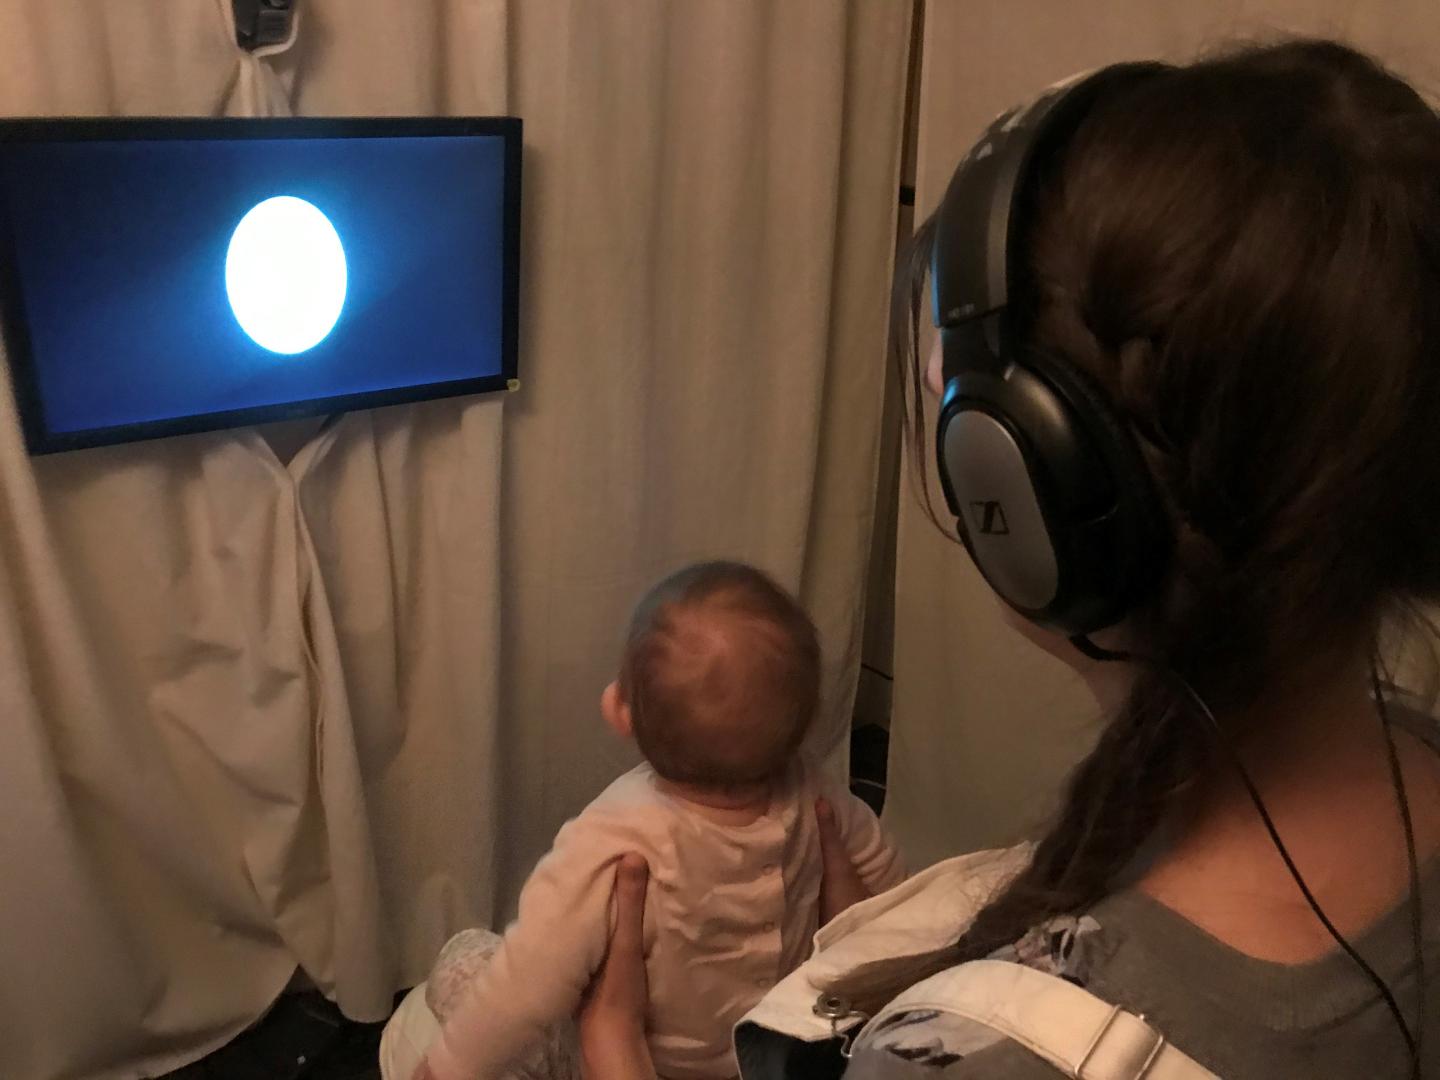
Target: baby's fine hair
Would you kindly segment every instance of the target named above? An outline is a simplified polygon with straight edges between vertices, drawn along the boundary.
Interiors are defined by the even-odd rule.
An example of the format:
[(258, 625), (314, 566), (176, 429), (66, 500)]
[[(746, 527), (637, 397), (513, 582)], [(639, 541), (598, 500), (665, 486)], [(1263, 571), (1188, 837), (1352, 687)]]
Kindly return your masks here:
[(763, 782), (781, 773), (797, 753), (819, 704), (820, 650), (815, 626), (797, 600), (760, 570), (738, 562), (714, 561), (691, 565), (672, 574), (655, 586), (637, 606), (629, 627), (619, 675), (620, 697), (629, 708), (639, 749), (659, 775), (672, 781), (710, 788), (733, 788)]

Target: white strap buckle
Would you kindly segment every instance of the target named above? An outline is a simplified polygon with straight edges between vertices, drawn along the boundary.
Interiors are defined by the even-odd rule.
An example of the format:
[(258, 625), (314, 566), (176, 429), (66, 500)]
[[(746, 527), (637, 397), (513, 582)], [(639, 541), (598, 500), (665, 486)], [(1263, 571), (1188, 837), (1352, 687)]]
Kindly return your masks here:
[[(1112, 1030), (1116, 1020), (1123, 1012), (1120, 1006), (1116, 1005), (1111, 1007), (1104, 1021), (1070, 1074), (1072, 1080), (1084, 1080), (1084, 1071), (1087, 1065), (1094, 1057), (1098, 1048)], [(1134, 1017), (1154, 1039), (1137, 1070), (1133, 1073), (1132, 1080), (1143, 1080), (1166, 1045), (1164, 1035), (1144, 1024), (1144, 1016)]]

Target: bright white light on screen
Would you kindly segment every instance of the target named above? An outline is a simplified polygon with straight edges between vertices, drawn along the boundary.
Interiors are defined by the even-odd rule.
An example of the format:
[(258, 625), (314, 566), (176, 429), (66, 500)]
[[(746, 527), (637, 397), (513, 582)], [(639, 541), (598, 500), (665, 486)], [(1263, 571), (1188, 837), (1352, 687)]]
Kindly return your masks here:
[(341, 313), (347, 289), (346, 257), (338, 233), (326, 215), (308, 201), (292, 196), (277, 196), (263, 200), (246, 213), (234, 230), (226, 255), (225, 276), (228, 298), (239, 325), (257, 344), (272, 352), (293, 355), (313, 348), (329, 334)]

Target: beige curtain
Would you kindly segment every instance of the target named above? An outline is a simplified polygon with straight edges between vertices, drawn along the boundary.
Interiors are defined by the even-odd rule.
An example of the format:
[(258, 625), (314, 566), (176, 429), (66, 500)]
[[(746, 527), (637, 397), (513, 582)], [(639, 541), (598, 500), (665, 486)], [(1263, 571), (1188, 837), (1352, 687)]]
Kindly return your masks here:
[(357, 1019), (382, 1016), (393, 990), (421, 977), (442, 940), (460, 926), (503, 921), (528, 870), (560, 824), (633, 759), (596, 721), (595, 699), (613, 670), (625, 609), (654, 577), (690, 559), (723, 554), (757, 561), (800, 592), (819, 620), (827, 649), (826, 708), (812, 748), (840, 766), (858, 653), (860, 597), (873, 511), (881, 368), (910, 7), (890, 0), (611, 0), (305, 0), (295, 40), (257, 59), (234, 49), (228, 0), (178, 0), (160, 7), (94, 0), (0, 1), (0, 108), (9, 113), (516, 113), (527, 121), (520, 393), (354, 414), (310, 437), (287, 463), (260, 434), (243, 430), (32, 460), (21, 449), (8, 388), (0, 388), (0, 708), (8, 733), (0, 765), (0, 1017), (0, 1077), (128, 1077), (171, 1069), (224, 1041), (259, 1015), (299, 967)]
[[(902, 497), (896, 592), (896, 675), (887, 819), (917, 864), (1013, 839), (1043, 822), (1064, 775), (1088, 749), (1096, 729), (1096, 707), (1065, 665), (1041, 652), (1001, 621), (996, 602), (960, 548), (935, 533), (907, 491)], [(958, 159), (994, 114), (1070, 73), (1125, 59), (1153, 57), (1180, 60), (1231, 41), (1290, 33), (1333, 35), (1374, 52), (1426, 89), (1437, 86), (1440, 10), (1422, 0), (1295, 0), (1291, 2), (1176, 4), (1123, 0), (1087, 5), (1082, 18), (1073, 6), (1046, 0), (927, 0), (922, 58), (917, 210), (922, 216), (933, 210)]]
[[(139, 1068), (159, 1069), (221, 1042), (258, 1014), (302, 962), (328, 981), (333, 967), (332, 852), (366, 850), (366, 838), (324, 808), (356, 782), (352, 743), (333, 727), (323, 782), (317, 766), (316, 697), (304, 615), (315, 579), (285, 472), (254, 432), (224, 433), (31, 461), (21, 447), (8, 382), (0, 391), (0, 710), (6, 750), (0, 757), (0, 927), (0, 1076), (18, 1077), (135, 1075)], [(0, 10), (0, 102), (7, 113), (266, 113), (283, 106), (283, 90), (259, 59), (237, 55), (225, 6), (217, 0), (174, 5), (147, 21), (130, 5), (63, 0), (42, 5), (7, 3)], [(350, 953), (358, 964), (378, 970), (369, 941), (359, 940)], [(341, 883), (374, 895), (362, 874)]]

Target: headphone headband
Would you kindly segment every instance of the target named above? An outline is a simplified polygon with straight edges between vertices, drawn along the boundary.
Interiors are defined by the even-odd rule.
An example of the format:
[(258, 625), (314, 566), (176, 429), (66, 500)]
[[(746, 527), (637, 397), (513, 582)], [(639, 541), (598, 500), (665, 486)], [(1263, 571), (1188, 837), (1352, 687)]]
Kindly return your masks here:
[[(1075, 75), (1052, 85), (1029, 102), (999, 115), (957, 166), (937, 213), (931, 273), (933, 317), (941, 332), (998, 314), (1007, 306), (1012, 292), (1022, 287), (1019, 262), (1011, 257), (1019, 245), (1020, 208), (1035, 162), (1067, 136), (1099, 96), (1112, 87), (1164, 69), (1164, 65), (1152, 62), (1123, 63)], [(995, 362), (1007, 344), (1002, 319), (994, 332), (985, 333), (990, 358)], [(946, 350), (947, 363), (953, 350)]]

